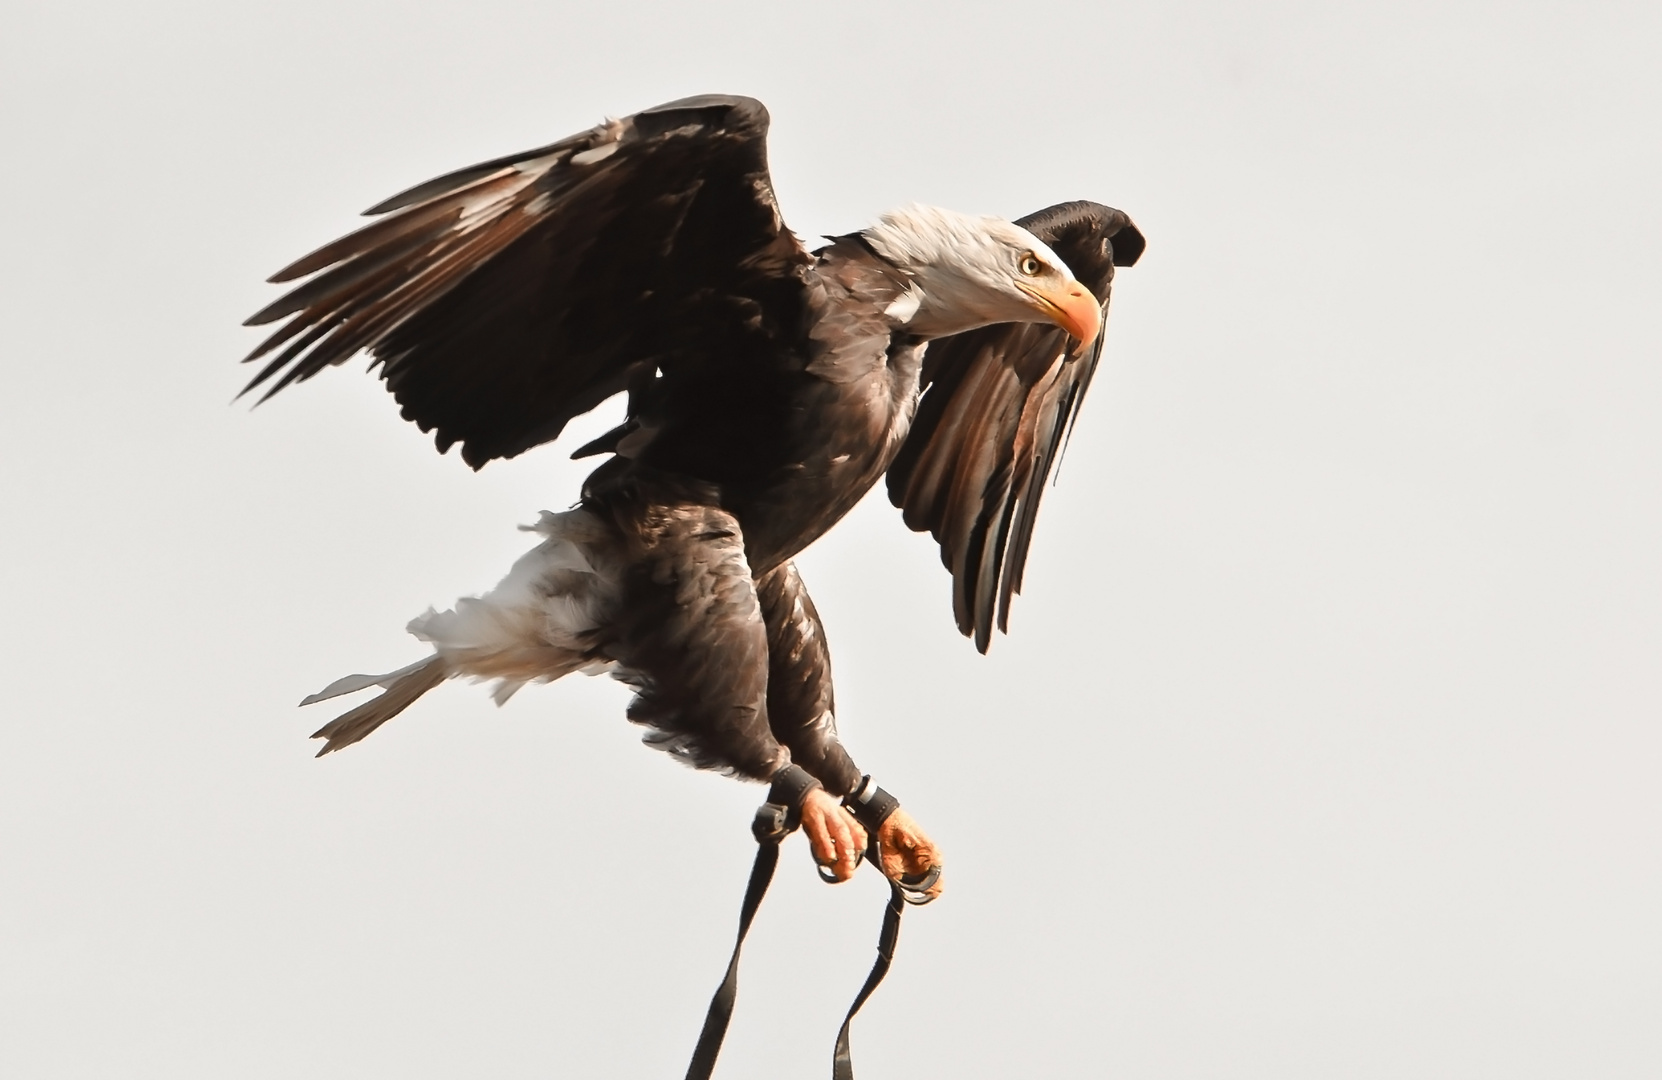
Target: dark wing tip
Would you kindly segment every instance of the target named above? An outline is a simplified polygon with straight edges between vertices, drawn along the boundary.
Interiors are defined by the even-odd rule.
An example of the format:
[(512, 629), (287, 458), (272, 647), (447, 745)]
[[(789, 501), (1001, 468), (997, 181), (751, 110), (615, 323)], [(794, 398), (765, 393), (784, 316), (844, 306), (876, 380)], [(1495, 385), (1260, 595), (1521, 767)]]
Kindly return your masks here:
[(674, 112), (691, 111), (703, 111), (715, 109), (730, 110), (743, 119), (766, 123), (770, 115), (763, 103), (752, 97), (741, 95), (702, 94), (685, 97), (642, 110), (636, 115), (651, 116)]
[(630, 119), (639, 135), (650, 138), (693, 124), (715, 129), (753, 139), (764, 139), (770, 126), (770, 116), (765, 106), (753, 97), (707, 94), (680, 99), (635, 113)]
[(1135, 265), (1145, 251), (1146, 239), (1134, 222), (1122, 212), (1116, 211), (1122, 221), (1118, 228), (1109, 235), (1114, 264), (1117, 267), (1127, 267)]

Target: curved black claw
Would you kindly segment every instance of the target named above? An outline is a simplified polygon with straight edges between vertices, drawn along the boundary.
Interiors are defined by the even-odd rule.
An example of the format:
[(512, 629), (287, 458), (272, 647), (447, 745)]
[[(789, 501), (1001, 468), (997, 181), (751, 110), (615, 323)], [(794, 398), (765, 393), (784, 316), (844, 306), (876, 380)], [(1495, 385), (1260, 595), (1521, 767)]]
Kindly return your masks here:
[(936, 897), (929, 895), (929, 891), (938, 883), (942, 875), (943, 867), (937, 864), (931, 866), (923, 875), (901, 875), (896, 883), (901, 892), (902, 898), (907, 903), (920, 906), (932, 902)]

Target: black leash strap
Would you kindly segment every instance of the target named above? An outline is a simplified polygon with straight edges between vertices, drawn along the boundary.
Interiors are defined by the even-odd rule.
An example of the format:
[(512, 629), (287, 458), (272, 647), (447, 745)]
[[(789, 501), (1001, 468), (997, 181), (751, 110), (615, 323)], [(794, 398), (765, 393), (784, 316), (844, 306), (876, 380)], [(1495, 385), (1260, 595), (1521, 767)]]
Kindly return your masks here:
[(712, 998), (701, 1033), (686, 1074), (686, 1080), (710, 1080), (736, 1001), (738, 969), (742, 947), (756, 913), (770, 884), (778, 859), (780, 841), (784, 834), (784, 808), (769, 803), (759, 809), (753, 829), (759, 844), (742, 904), (736, 941), (724, 978)]
[[(759, 846), (744, 896), (735, 945), (723, 980), (713, 996), (685, 1080), (710, 1080), (736, 1002), (738, 970), (742, 946), (776, 869), (780, 842), (799, 825), (800, 797), (794, 807), (774, 802), (770, 800), (760, 807), (751, 828)], [(893, 962), (904, 905), (929, 902), (925, 894), (940, 876), (936, 867), (920, 881), (889, 882), (890, 893), (886, 903), (874, 964), (839, 1029), (833, 1053), (832, 1080), (853, 1080), (849, 1031), (854, 1017), (885, 978)], [(858, 792), (844, 802), (867, 827), (870, 839), (864, 858), (881, 871), (876, 830), (899, 803), (865, 777)], [(773, 793), (779, 793), (784, 785), (777, 781)]]
[[(901, 918), (905, 903), (900, 887), (891, 881), (877, 948), (877, 957), (866, 980), (847, 1013), (838, 1033), (833, 1054), (832, 1080), (853, 1080), (850, 1043), (850, 1026), (855, 1015), (887, 975), (892, 962), (898, 939)], [(881, 869), (876, 859), (874, 841), (872, 849), (868, 850), (867, 857)]]

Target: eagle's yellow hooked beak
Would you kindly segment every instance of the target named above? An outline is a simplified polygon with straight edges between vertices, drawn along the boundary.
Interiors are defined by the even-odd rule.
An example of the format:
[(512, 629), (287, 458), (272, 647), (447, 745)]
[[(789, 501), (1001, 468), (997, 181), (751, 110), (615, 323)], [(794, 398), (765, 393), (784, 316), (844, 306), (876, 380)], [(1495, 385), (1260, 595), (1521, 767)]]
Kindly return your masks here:
[(1018, 280), (1016, 285), (1034, 299), (1038, 308), (1046, 318), (1062, 328), (1078, 342), (1073, 355), (1081, 353), (1093, 343), (1100, 330), (1101, 314), (1099, 302), (1082, 284), (1070, 278), (1058, 286), (1045, 287)]

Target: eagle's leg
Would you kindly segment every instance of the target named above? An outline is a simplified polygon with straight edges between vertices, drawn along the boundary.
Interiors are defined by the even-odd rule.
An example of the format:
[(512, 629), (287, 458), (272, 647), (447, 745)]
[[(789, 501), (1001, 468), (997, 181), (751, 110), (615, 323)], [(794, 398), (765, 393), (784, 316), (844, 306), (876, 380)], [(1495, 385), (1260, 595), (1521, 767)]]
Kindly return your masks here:
[(616, 675), (638, 691), (628, 707), (628, 718), (651, 729), (645, 741), (700, 768), (721, 770), (763, 782), (791, 761), (789, 752), (772, 736), (767, 717), (768, 650), (766, 633), (737, 520), (720, 508), (689, 502), (667, 504), (616, 496), (605, 507), (617, 525), (625, 563), (607, 653), (620, 664)]
[(766, 627), (769, 673), (767, 692), (768, 718), (774, 736), (791, 751), (792, 759), (822, 783), (828, 793), (841, 798), (857, 788), (862, 774), (838, 739), (834, 713), (834, 696), (829, 651), (819, 616), (793, 564), (787, 561), (756, 579), (756, 587)]
[[(793, 564), (786, 562), (756, 579), (756, 586), (766, 624), (769, 660), (768, 717), (775, 738), (789, 749), (793, 760), (823, 783), (826, 790), (804, 807), (803, 822), (817, 862), (828, 867), (839, 881), (853, 876), (866, 843), (865, 833), (830, 796), (845, 796), (857, 787), (862, 776), (837, 736), (829, 650), (820, 618)], [(883, 824), (878, 837), (884, 873), (897, 880), (902, 874), (916, 877), (941, 864), (940, 853), (904, 809), (897, 809)], [(852, 824), (856, 848), (850, 853), (845, 840), (833, 848), (828, 835)], [(938, 881), (928, 892), (933, 897), (941, 893)]]
[(838, 799), (854, 790), (862, 776), (837, 737), (829, 653), (817, 612), (793, 564), (784, 563), (755, 580), (766, 626), (769, 652), (768, 717), (775, 738), (790, 749), (793, 761), (823, 783), (825, 790), (811, 793), (802, 810), (802, 825), (817, 864), (827, 868), (836, 881), (847, 881), (855, 875), (867, 842), (865, 831), (841, 806)]
[[(652, 729), (646, 741), (699, 767), (717, 769), (764, 781), (793, 762), (792, 751), (800, 744), (810, 760), (800, 764), (824, 783), (839, 784), (841, 774), (825, 773), (827, 754), (811, 750), (808, 743), (782, 741), (770, 727), (769, 642), (757, 588), (752, 578), (738, 522), (727, 511), (695, 501), (660, 501), (613, 495), (603, 507), (617, 525), (626, 567), (608, 652), (621, 665), (617, 674), (638, 689), (628, 711), (629, 718)], [(801, 806), (802, 825), (817, 858), (846, 877), (854, 874), (866, 842), (862, 831), (833, 794), (815, 788)], [(843, 753), (846, 771), (859, 776)]]

